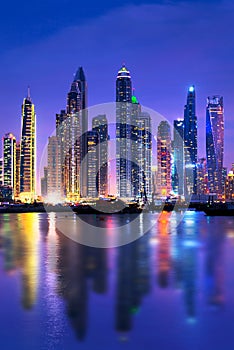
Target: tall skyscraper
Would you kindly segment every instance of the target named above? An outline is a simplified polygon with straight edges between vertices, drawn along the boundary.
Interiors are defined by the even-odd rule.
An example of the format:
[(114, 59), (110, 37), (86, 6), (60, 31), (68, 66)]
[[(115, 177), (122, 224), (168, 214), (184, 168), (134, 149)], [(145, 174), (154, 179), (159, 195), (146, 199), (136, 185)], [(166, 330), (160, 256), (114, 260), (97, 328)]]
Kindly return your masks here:
[(87, 149), (87, 144), (86, 133), (88, 126), (87, 99), (87, 85), (85, 75), (82, 67), (79, 67), (75, 75), (69, 92), (67, 98), (66, 110), (61, 110), (60, 114), (56, 114), (56, 135), (58, 138), (60, 152), (61, 170), (61, 189), (68, 201), (77, 201), (82, 196), (87, 196), (87, 163), (86, 159)]
[(150, 199), (152, 195), (152, 168), (151, 170), (152, 162), (152, 137), (151, 122), (151, 118), (149, 114), (141, 111), (141, 107), (135, 96), (132, 96), (132, 117), (131, 126), (132, 130), (131, 141), (131, 148), (132, 184), (132, 196), (146, 200)]
[(62, 198), (62, 192), (61, 173), (60, 150), (60, 146), (58, 137), (54, 136), (50, 137), (49, 138), (48, 146), (48, 150), (47, 183), (47, 195), (48, 201), (50, 201), (56, 203), (60, 202)]
[(3, 182), (4, 186), (10, 186), (12, 190), (14, 195), (14, 191), (16, 182), (16, 140), (15, 136), (11, 133), (7, 133), (3, 138)]
[(81, 111), (81, 128), (82, 126), (81, 132), (82, 136), (80, 141), (81, 145), (81, 170), (80, 168), (81, 174), (80, 182), (81, 190), (81, 196), (85, 197), (88, 195), (87, 182), (87, 170), (88, 172), (87, 163), (87, 139), (86, 139), (88, 128), (88, 113), (87, 106), (88, 108), (87, 101), (87, 83), (83, 68), (79, 67), (76, 73), (74, 79), (74, 83), (75, 81), (77, 85), (80, 93)]
[(16, 142), (16, 169), (15, 186), (15, 198), (19, 198), (20, 190), (20, 151), (21, 149), (20, 142)]
[(211, 97), (208, 97), (207, 101), (206, 116), (206, 152), (207, 158), (208, 180), (208, 187), (210, 193), (215, 193), (219, 196), (222, 196), (223, 192), (223, 164), (224, 142), (224, 118), (223, 97), (219, 96), (215, 96)]
[(196, 168), (197, 162), (197, 127), (196, 104), (196, 100), (195, 87), (191, 86), (188, 91), (187, 98), (187, 102), (184, 109), (184, 140), (185, 148), (184, 152), (185, 168), (185, 195), (197, 194), (197, 172)]
[(20, 165), (20, 199), (23, 201), (30, 202), (35, 199), (36, 191), (36, 117), (34, 105), (30, 96), (30, 91), (28, 88), (28, 96), (24, 99), (22, 107), (21, 139)]
[[(82, 103), (80, 90), (77, 82), (73, 81), (67, 96), (67, 100), (66, 113), (63, 109), (61, 113), (56, 115), (56, 135), (59, 143), (58, 147), (60, 154), (60, 164), (61, 170), (56, 167), (59, 172), (56, 176), (60, 176), (61, 190), (68, 201), (72, 201), (73, 202), (79, 200), (81, 193), (81, 146), (82, 124), (81, 107)], [(48, 176), (49, 174), (49, 168), (48, 170)]]
[(174, 120), (174, 130), (173, 128), (174, 134), (173, 150), (174, 162), (174, 187), (173, 189), (176, 195), (183, 195), (184, 193), (184, 121), (179, 119), (178, 120)]
[(98, 132), (94, 131), (88, 131), (86, 135), (87, 143), (87, 164), (88, 168), (87, 177), (87, 187), (88, 191), (87, 196), (91, 198), (97, 198), (98, 196), (98, 188), (100, 187), (100, 183), (97, 181), (101, 179), (98, 175), (98, 160), (100, 159), (99, 148), (98, 146), (100, 141)]
[(130, 73), (124, 65), (118, 72), (116, 82), (116, 172), (117, 194), (120, 197), (132, 197), (132, 187), (131, 182), (132, 177), (131, 170), (131, 143), (132, 101), (132, 86), (131, 77)]
[(95, 117), (94, 117), (92, 121), (92, 130), (97, 132), (99, 137), (98, 154), (99, 152), (98, 167), (98, 173), (97, 186), (98, 194), (102, 196), (107, 196), (108, 194), (108, 124), (107, 120), (106, 115), (99, 115)]
[(158, 127), (157, 140), (157, 160), (158, 164), (157, 177), (157, 193), (161, 196), (168, 196), (172, 190), (171, 177), (171, 133), (170, 126), (167, 121), (161, 121)]

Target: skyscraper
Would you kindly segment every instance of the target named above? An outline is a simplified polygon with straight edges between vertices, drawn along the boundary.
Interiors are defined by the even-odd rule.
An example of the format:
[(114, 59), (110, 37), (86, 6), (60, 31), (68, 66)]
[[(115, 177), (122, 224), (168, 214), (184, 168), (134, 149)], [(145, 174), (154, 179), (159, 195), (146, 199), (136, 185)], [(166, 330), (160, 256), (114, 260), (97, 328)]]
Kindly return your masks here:
[(196, 100), (195, 87), (191, 86), (188, 91), (187, 98), (187, 102), (184, 108), (184, 140), (185, 148), (184, 152), (185, 168), (185, 195), (197, 194), (197, 173), (196, 169), (197, 159), (197, 127), (196, 104)]
[(61, 110), (60, 114), (56, 114), (56, 135), (58, 138), (60, 152), (61, 170), (61, 189), (68, 201), (77, 201), (82, 196), (87, 196), (87, 163), (86, 159), (87, 149), (87, 144), (86, 133), (88, 126), (87, 99), (87, 85), (83, 69), (80, 66), (75, 75), (69, 92), (68, 91), (67, 99), (66, 110)]
[[(60, 177), (61, 187), (61, 191), (68, 201), (76, 201), (80, 198), (81, 184), (80, 186), (81, 176), (81, 144), (82, 124), (81, 107), (82, 103), (80, 90), (77, 82), (73, 80), (70, 90), (67, 95), (67, 102), (66, 111), (62, 110), (59, 114), (56, 115), (56, 134), (58, 143), (59, 155), (60, 170), (56, 165), (56, 169), (60, 172), (55, 176)], [(49, 174), (49, 168), (48, 170), (48, 176)]]
[(102, 196), (107, 196), (108, 194), (108, 124), (107, 120), (106, 115), (99, 115), (95, 117), (94, 117), (92, 121), (92, 130), (97, 132), (99, 137), (98, 151), (99, 155), (98, 163), (98, 167), (97, 172), (98, 170), (97, 186), (98, 194)]
[(184, 193), (184, 122), (185, 121), (177, 119), (179, 120), (174, 120), (174, 140), (173, 144), (174, 166), (174, 187), (173, 189), (175, 193), (179, 195), (183, 195)]
[(12, 188), (13, 193), (14, 195), (14, 191), (16, 182), (16, 141), (15, 136), (11, 133), (7, 133), (3, 138), (3, 182), (4, 186), (8, 186)]
[(157, 160), (158, 164), (157, 179), (157, 193), (162, 196), (168, 196), (172, 190), (171, 177), (171, 133), (170, 126), (167, 121), (161, 121), (158, 127), (157, 140)]
[(216, 193), (220, 197), (223, 193), (223, 163), (224, 141), (224, 118), (223, 97), (219, 96), (214, 96), (212, 97), (208, 97), (207, 101), (206, 116), (206, 152), (207, 158), (208, 180), (208, 187), (210, 193)]
[(88, 121), (87, 98), (87, 83), (83, 68), (79, 67), (75, 75), (74, 80), (78, 87), (80, 95), (81, 119), (81, 128), (82, 126), (81, 133), (81, 141), (80, 139), (81, 147), (81, 167), (80, 171), (81, 171), (80, 183), (81, 189), (80, 188), (81, 196), (86, 197), (88, 193), (87, 192), (87, 173), (88, 169), (86, 154), (87, 156), (87, 141)]
[(98, 175), (98, 160), (100, 159), (99, 148), (98, 146), (100, 141), (99, 140), (99, 136), (98, 132), (94, 131), (88, 131), (86, 135), (87, 143), (87, 165), (88, 169), (87, 176), (87, 196), (91, 198), (97, 198), (98, 196), (98, 189), (100, 185), (97, 180), (101, 180), (100, 179)]
[(28, 96), (24, 99), (22, 107), (21, 139), (20, 165), (20, 197), (22, 201), (32, 202), (35, 198), (36, 190), (36, 126), (36, 118), (34, 105), (30, 96), (30, 91), (28, 88)]
[(131, 116), (132, 112), (132, 86), (131, 77), (130, 73), (124, 65), (118, 72), (116, 82), (116, 172), (117, 194), (120, 197), (131, 197), (132, 195), (131, 180), (132, 176), (131, 171), (131, 124), (132, 120)]
[(139, 198), (140, 197), (145, 200), (149, 199), (152, 195), (152, 168), (151, 170), (152, 162), (152, 137), (151, 122), (151, 118), (149, 114), (141, 111), (141, 107), (136, 97), (132, 95), (132, 115), (131, 128), (132, 132), (131, 139), (131, 148), (132, 184), (132, 195)]
[(15, 185), (15, 198), (19, 198), (20, 190), (20, 148), (21, 150), (20, 142), (16, 142), (16, 168)]
[(56, 203), (60, 202), (62, 198), (62, 193), (61, 172), (60, 151), (60, 146), (58, 137), (54, 136), (50, 137), (49, 138), (48, 146), (48, 150), (47, 183), (47, 195), (48, 201), (50, 201)]

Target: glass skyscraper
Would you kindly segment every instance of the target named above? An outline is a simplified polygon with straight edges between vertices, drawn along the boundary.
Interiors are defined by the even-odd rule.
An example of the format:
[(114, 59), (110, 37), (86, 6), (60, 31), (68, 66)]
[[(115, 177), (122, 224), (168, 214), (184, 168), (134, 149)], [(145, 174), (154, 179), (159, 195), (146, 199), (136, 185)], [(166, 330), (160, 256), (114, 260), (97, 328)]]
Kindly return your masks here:
[(195, 87), (191, 86), (188, 91), (187, 98), (187, 102), (184, 108), (184, 143), (185, 147), (184, 151), (185, 169), (185, 195), (197, 194), (197, 171), (196, 167), (197, 163), (197, 127), (196, 104), (196, 100)]
[(131, 159), (131, 137), (132, 129), (131, 131), (132, 115), (132, 86), (131, 77), (130, 73), (124, 64), (118, 72), (116, 82), (116, 172), (117, 194), (118, 196), (123, 198), (132, 197), (132, 177), (131, 170), (132, 172)]
[(22, 107), (22, 120), (21, 139), (20, 162), (20, 197), (22, 201), (32, 202), (35, 198), (36, 190), (36, 117), (34, 105), (30, 96), (30, 91), (28, 91), (28, 96), (24, 99)]
[(97, 147), (99, 156), (98, 161), (97, 186), (98, 194), (102, 196), (107, 196), (108, 194), (108, 124), (107, 120), (106, 115), (98, 115), (92, 119), (92, 130), (97, 132), (97, 133), (99, 137), (98, 139), (99, 143)]
[(169, 123), (166, 121), (161, 121), (158, 127), (157, 138), (157, 164), (158, 168), (157, 173), (157, 194), (161, 196), (169, 196), (172, 189), (171, 174), (171, 132)]
[(223, 193), (224, 184), (223, 181), (223, 164), (224, 142), (224, 118), (223, 97), (219, 96), (214, 96), (212, 97), (208, 97), (207, 101), (206, 116), (206, 151), (207, 159), (208, 181), (208, 188), (210, 193), (215, 193), (220, 197)]
[(16, 181), (16, 140), (15, 136), (11, 133), (7, 133), (3, 138), (3, 182), (4, 186), (8, 186), (12, 188), (13, 192), (15, 187)]
[(182, 120), (174, 120), (174, 140), (173, 144), (174, 164), (174, 186), (173, 191), (178, 195), (183, 195), (184, 193), (184, 121)]

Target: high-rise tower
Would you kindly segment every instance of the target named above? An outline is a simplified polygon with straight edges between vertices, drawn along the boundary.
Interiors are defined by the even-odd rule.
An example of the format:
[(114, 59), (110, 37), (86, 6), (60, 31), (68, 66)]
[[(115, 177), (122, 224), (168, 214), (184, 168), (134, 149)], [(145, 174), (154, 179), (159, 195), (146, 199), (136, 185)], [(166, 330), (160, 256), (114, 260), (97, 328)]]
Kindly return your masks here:
[(151, 170), (152, 162), (152, 137), (151, 122), (151, 118), (149, 114), (141, 111), (141, 106), (135, 96), (132, 96), (132, 120), (131, 124), (132, 130), (131, 141), (131, 145), (132, 177), (132, 189), (134, 197), (140, 197), (144, 200), (149, 200), (152, 194), (152, 168)]
[(29, 202), (33, 201), (35, 199), (36, 189), (36, 118), (34, 105), (30, 96), (30, 91), (28, 88), (28, 96), (24, 99), (22, 107), (21, 139), (20, 164), (20, 196), (21, 200)]
[(87, 180), (87, 173), (88, 169), (87, 158), (86, 156), (88, 151), (87, 147), (88, 147), (87, 135), (88, 127), (88, 121), (87, 98), (87, 83), (83, 67), (79, 67), (74, 77), (74, 82), (77, 84), (80, 94), (81, 120), (81, 128), (82, 126), (81, 133), (82, 134), (81, 141), (81, 177), (80, 182), (81, 190), (80, 188), (81, 196), (85, 197), (88, 195)]
[(158, 165), (157, 178), (157, 193), (162, 196), (168, 196), (170, 193), (172, 188), (171, 179), (171, 133), (170, 126), (167, 121), (161, 121), (158, 127), (157, 140), (157, 161)]
[(196, 104), (196, 100), (195, 87), (191, 86), (188, 91), (187, 98), (187, 102), (184, 108), (184, 140), (185, 148), (184, 152), (185, 168), (185, 195), (197, 194), (197, 172), (196, 168), (197, 160), (197, 127)]
[(3, 182), (4, 186), (10, 186), (14, 194), (15, 187), (16, 183), (16, 140), (15, 136), (11, 133), (7, 133), (3, 138)]
[(223, 181), (223, 164), (224, 142), (224, 118), (223, 97), (219, 96), (215, 96), (211, 97), (208, 97), (207, 101), (206, 118), (206, 151), (207, 159), (208, 181), (208, 187), (210, 193), (217, 193), (220, 197), (223, 193), (224, 186)]
[(184, 139), (183, 141), (184, 135), (184, 121), (182, 120), (174, 120), (174, 150), (173, 149), (174, 157), (174, 174), (175, 181), (174, 192), (179, 195), (183, 195), (184, 193)]
[(131, 174), (131, 129), (132, 97), (132, 86), (131, 77), (130, 73), (124, 65), (118, 72), (116, 82), (116, 173), (117, 191), (117, 195), (121, 197), (132, 197)]
[(107, 196), (108, 194), (108, 124), (107, 120), (106, 115), (98, 115), (92, 119), (92, 130), (97, 132), (99, 137), (98, 139), (99, 143), (97, 147), (99, 148), (98, 153), (99, 155), (97, 173), (98, 178), (97, 179), (97, 186), (98, 194), (102, 196)]

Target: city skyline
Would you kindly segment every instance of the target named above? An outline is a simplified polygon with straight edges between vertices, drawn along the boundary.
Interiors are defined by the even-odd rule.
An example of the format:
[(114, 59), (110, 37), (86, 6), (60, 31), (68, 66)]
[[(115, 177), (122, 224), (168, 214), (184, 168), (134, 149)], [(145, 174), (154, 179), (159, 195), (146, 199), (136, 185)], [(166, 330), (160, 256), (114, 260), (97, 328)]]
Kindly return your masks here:
[[(44, 185), (46, 181), (47, 199), (58, 202), (64, 199), (74, 202), (83, 197), (98, 197), (103, 194), (107, 195), (111, 188), (111, 192), (121, 198), (141, 198), (147, 201), (156, 195), (167, 196), (173, 193), (187, 197), (203, 193), (197, 191), (198, 184), (201, 191), (204, 186), (196, 182), (207, 181), (204, 177), (197, 178), (198, 156), (196, 101), (195, 85), (191, 85), (188, 89), (183, 120), (174, 120), (174, 127), (167, 121), (162, 121), (153, 129), (151, 125), (152, 116), (143, 109), (136, 96), (132, 84), (131, 74), (124, 63), (117, 74), (116, 83), (115, 127), (116, 159), (116, 167), (113, 174), (109, 168), (108, 147), (108, 117), (96, 114), (89, 123), (89, 111), (87, 97), (87, 83), (83, 69), (81, 65), (74, 76), (67, 97), (66, 110), (62, 110), (55, 115), (56, 136), (49, 136), (47, 155), (47, 179), (41, 175), (40, 182), (44, 193)], [(13, 156), (12, 165), (9, 170), (3, 166), (4, 178), (8, 172), (13, 174), (8, 182), (4, 180), (4, 185), (12, 187), (14, 197), (23, 200), (32, 200), (42, 192), (35, 188), (36, 170), (36, 121), (35, 108), (30, 95), (30, 87), (22, 106), (22, 123), (21, 146), (17, 144), (18, 153), (16, 157), (16, 138), (11, 134), (5, 134), (14, 138)], [(223, 167), (224, 132), (223, 97), (215, 96), (207, 99), (206, 141), (208, 181), (207, 192), (218, 194), (220, 199), (225, 192), (225, 182), (227, 175), (227, 168)], [(157, 159), (157, 182), (158, 190), (152, 192), (152, 168), (155, 164), (151, 159)], [(157, 133), (157, 150), (152, 151), (152, 142)], [(3, 163), (9, 162), (8, 151), (4, 151)], [(110, 176), (115, 177), (116, 187), (111, 186), (109, 182)], [(101, 182), (107, 186), (103, 193), (100, 186)], [(106, 167), (105, 174), (100, 169), (103, 163)], [(15, 189), (18, 182), (19, 190)], [(20, 175), (17, 180), (15, 174)], [(182, 147), (180, 140), (182, 136)]]
[[(65, 18), (57, 7), (48, 6), (47, 15), (53, 17), (55, 11), (60, 13), (57, 19), (59, 26), (53, 31), (48, 31), (49, 22), (44, 23), (40, 31), (30, 31), (30, 26), (40, 26), (40, 23), (35, 20), (24, 30), (24, 36), (19, 38), (15, 25), (7, 31), (8, 39), (1, 37), (3, 54), (0, 58), (0, 63), (4, 68), (1, 72), (1, 90), (0, 103), (2, 107), (2, 114), (9, 123), (9, 128), (4, 121), (0, 127), (1, 136), (10, 130), (18, 137), (20, 109), (19, 107), (27, 85), (30, 84), (40, 123), (38, 127), (39, 150), (43, 149), (47, 139), (43, 132), (46, 126), (52, 133), (54, 129), (53, 117), (61, 103), (65, 106), (64, 97), (70, 84), (70, 78), (80, 64), (84, 65), (89, 83), (89, 106), (115, 100), (115, 90), (113, 85), (117, 68), (124, 60), (132, 73), (136, 92), (142, 104), (156, 110), (171, 122), (175, 119), (183, 117), (184, 95), (190, 85), (195, 84), (197, 93), (197, 115), (200, 132), (199, 158), (205, 155), (205, 110), (207, 96), (216, 95), (224, 95), (226, 128), (225, 133), (225, 166), (230, 167), (232, 162), (231, 150), (233, 146), (232, 134), (234, 129), (232, 118), (234, 107), (232, 95), (232, 83), (230, 77), (233, 71), (231, 55), (233, 49), (231, 34), (234, 5), (228, 1), (217, 1), (211, 5), (207, 2), (176, 2), (145, 4), (138, 0), (134, 6), (129, 0), (126, 5), (117, 7), (116, 3), (106, 4), (103, 11), (103, 4), (91, 14), (77, 12), (82, 18), (82, 22), (69, 16)], [(72, 42), (73, 37), (83, 38), (75, 46)], [(118, 28), (119, 17), (123, 19), (124, 27)], [(103, 52), (100, 56), (93, 57), (93, 52)], [(13, 19), (13, 14), (5, 26), (5, 30)], [(218, 16), (220, 24), (219, 28), (215, 25)], [(19, 7), (17, 13), (21, 13), (23, 9)], [(119, 50), (112, 50), (113, 44)], [(64, 7), (64, 11), (68, 12), (68, 7)], [(77, 3), (73, 9), (78, 8)], [(35, 13), (35, 18), (40, 14)], [(10, 104), (4, 103), (11, 100)], [(11, 92), (14, 85), (14, 93)]]

